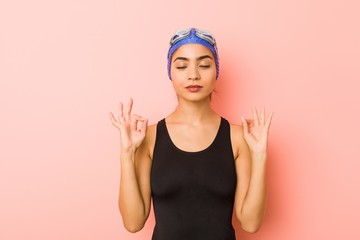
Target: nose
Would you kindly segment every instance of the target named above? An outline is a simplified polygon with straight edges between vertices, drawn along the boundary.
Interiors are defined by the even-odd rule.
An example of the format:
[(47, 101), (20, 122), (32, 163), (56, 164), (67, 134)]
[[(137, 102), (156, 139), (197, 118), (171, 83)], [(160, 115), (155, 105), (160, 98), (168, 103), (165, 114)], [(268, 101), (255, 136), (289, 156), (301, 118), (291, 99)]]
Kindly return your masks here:
[(198, 71), (197, 66), (191, 66), (193, 67), (189, 67), (188, 78), (188, 80), (198, 80), (200, 79), (200, 75)]

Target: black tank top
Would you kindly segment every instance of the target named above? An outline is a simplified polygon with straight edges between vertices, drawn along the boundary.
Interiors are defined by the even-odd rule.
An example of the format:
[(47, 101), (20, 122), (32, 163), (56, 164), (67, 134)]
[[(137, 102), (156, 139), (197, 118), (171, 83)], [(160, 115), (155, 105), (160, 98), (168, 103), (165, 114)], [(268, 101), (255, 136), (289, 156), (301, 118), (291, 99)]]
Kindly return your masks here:
[(227, 120), (221, 117), (221, 123), (216, 136), (210, 146), (203, 150), (196, 152), (187, 152), (180, 149), (175, 146), (171, 139), (166, 126), (165, 118), (158, 122), (151, 171), (151, 187), (156, 224), (153, 233), (152, 240), (235, 240), (235, 235), (232, 223), (232, 216), (236, 184), (236, 176), (235, 165), (231, 143), (230, 134), (230, 126)]

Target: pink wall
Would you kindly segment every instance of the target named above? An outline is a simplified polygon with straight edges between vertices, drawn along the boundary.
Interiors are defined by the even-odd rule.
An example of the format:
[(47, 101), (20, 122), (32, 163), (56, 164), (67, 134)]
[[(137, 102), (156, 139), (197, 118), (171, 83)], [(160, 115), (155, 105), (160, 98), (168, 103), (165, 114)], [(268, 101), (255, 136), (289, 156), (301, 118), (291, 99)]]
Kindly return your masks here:
[(117, 198), (119, 182), (119, 138), (108, 117), (108, 111), (115, 111), (119, 100), (126, 101), (131, 95), (135, 100), (135, 111), (147, 117), (154, 123), (170, 112), (177, 102), (166, 74), (166, 55), (169, 37), (176, 29), (193, 26), (210, 30), (217, 38), (221, 61), (221, 71), (214, 102), (215, 108), (233, 123), (240, 123), (241, 114), (250, 117), (250, 106), (254, 104), (275, 112), (270, 137), (270, 153), (268, 173), (268, 207), (262, 229), (254, 235), (246, 234), (237, 228), (237, 239), (301, 240), (306, 239), (360, 239), (358, 224), (360, 219), (359, 128), (360, 37), (358, 9), (360, 5), (357, 1), (294, 0), (220, 1), (136, 1), (95, 0), (32, 1), (17, 0), (0, 2), (0, 194), (0, 240), (71, 239), (150, 239), (154, 220), (152, 215), (144, 230), (136, 234), (127, 233), (123, 227), (117, 207)]

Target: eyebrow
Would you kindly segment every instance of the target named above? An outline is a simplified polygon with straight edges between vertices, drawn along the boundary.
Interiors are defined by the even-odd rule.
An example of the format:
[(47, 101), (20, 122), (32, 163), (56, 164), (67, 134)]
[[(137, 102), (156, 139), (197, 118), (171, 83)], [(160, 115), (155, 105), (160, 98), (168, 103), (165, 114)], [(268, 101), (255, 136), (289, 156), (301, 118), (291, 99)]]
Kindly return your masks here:
[[(205, 55), (201, 56), (195, 59), (198, 61), (206, 58), (214, 59), (209, 55)], [(189, 58), (183, 57), (178, 57), (172, 62), (178, 61), (176, 60), (180, 60), (189, 61)]]

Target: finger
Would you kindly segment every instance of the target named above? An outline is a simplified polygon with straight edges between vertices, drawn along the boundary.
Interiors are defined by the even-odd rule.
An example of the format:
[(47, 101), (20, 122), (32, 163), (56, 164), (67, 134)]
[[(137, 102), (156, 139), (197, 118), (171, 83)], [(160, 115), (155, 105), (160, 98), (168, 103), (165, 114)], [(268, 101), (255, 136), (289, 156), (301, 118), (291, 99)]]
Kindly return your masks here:
[(268, 130), (269, 130), (271, 123), (273, 115), (273, 111), (269, 116), (267, 120), (265, 125), (267, 129)]
[(125, 121), (123, 113), (123, 103), (121, 102), (119, 103), (119, 107), (118, 118), (120, 123), (126, 122)]
[(243, 129), (244, 136), (245, 135), (249, 133), (248, 127), (249, 129), (247, 121), (243, 118), (245, 117), (241, 117), (242, 121)]
[(131, 120), (131, 113), (133, 104), (133, 100), (131, 97), (128, 103), (126, 116), (126, 120), (129, 121)]
[(254, 125), (254, 121), (250, 119), (245, 119), (246, 123), (247, 123), (249, 129), (250, 128), (251, 129)]
[(112, 112), (109, 112), (109, 116), (112, 123), (112, 125), (116, 126), (114, 127), (119, 127), (119, 125), (114, 116)]
[(142, 134), (145, 134), (147, 130), (148, 124), (148, 119), (145, 119), (142, 124), (140, 131)]
[(132, 114), (131, 121), (131, 125), (130, 123), (131, 129), (137, 130), (137, 126), (139, 121), (143, 121), (144, 120), (141, 116), (134, 114), (133, 116)]
[(144, 118), (139, 115), (135, 114), (134, 115), (133, 113), (132, 118), (136, 118), (138, 120), (146, 120)]
[(130, 124), (130, 128), (134, 130), (137, 130), (138, 119), (132, 118), (131, 118), (130, 122), (131, 120)]
[(258, 126), (259, 124), (259, 119), (257, 110), (255, 106), (253, 106), (252, 109), (253, 116), (254, 122), (254, 126)]
[(265, 125), (265, 108), (262, 108), (260, 115), (260, 123), (261, 125)]

